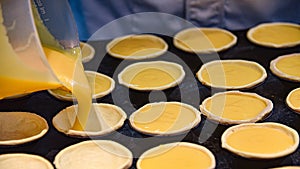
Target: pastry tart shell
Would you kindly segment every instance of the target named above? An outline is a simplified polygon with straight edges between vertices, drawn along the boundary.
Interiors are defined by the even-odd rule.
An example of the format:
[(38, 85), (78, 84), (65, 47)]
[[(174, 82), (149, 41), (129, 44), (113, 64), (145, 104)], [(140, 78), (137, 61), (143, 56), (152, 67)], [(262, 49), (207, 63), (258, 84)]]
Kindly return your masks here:
[[(148, 34), (143, 34), (139, 35), (131, 34), (132, 35), (128, 35), (116, 38), (109, 42), (106, 47), (106, 51), (112, 56), (116, 58), (122, 59), (135, 60), (139, 60), (153, 58), (157, 57), (165, 53), (168, 49), (168, 44), (161, 38), (157, 36)], [(126, 40), (127, 39), (147, 40), (156, 43), (164, 47), (160, 48), (162, 49), (158, 49), (152, 52), (148, 53), (144, 55), (132, 55), (122, 54), (112, 51), (111, 49), (119, 43), (124, 40)], [(143, 44), (138, 44), (141, 45)]]
[(272, 73), (281, 78), (285, 80), (291, 81), (294, 82), (300, 82), (300, 77), (288, 74), (282, 71), (276, 66), (278, 62), (282, 59), (288, 58), (290, 57), (299, 56), (300, 59), (300, 53), (294, 53), (292, 54), (284, 55), (280, 56), (275, 59), (271, 61), (270, 65), (270, 69)]
[[(168, 151), (177, 146), (182, 146), (189, 147), (194, 149), (199, 150), (203, 152), (208, 156), (211, 161), (211, 165), (206, 169), (211, 169), (215, 168), (216, 164), (216, 162), (215, 158), (213, 154), (210, 150), (203, 146), (197, 144), (186, 142), (175, 142), (173, 143), (169, 143), (157, 146), (146, 151), (142, 154), (138, 160), (136, 165), (137, 167), (137, 169), (142, 169), (141, 164), (143, 159), (145, 159), (153, 157), (162, 153), (168, 153)], [(186, 157), (189, 158), (191, 157)], [(174, 160), (176, 160), (175, 158)]]
[[(226, 149), (232, 152), (233, 153), (246, 158), (263, 159), (270, 159), (282, 157), (292, 153), (296, 150), (299, 144), (299, 136), (296, 130), (293, 129), (285, 125), (279, 123), (271, 122), (266, 122), (262, 123), (248, 123), (236, 125), (229, 128), (222, 134), (221, 140), (222, 144), (222, 148)], [(284, 132), (285, 133), (290, 137), (293, 139), (294, 144), (284, 150), (280, 151), (281, 152), (267, 153), (256, 153), (238, 150), (227, 143), (227, 137), (233, 133), (238, 131), (242, 129), (248, 128), (251, 127), (265, 127), (270, 128), (277, 129)], [(261, 143), (264, 140), (260, 140)]]
[(17, 145), (33, 141), (38, 139), (42, 137), (46, 134), (49, 129), (49, 127), (46, 120), (42, 117), (34, 113), (26, 112), (0, 112), (0, 120), (1, 128), (0, 132), (1, 134), (0, 145)]
[[(265, 28), (271, 27), (274, 26), (288, 26), (293, 27), (299, 30), (300, 32), (300, 25), (292, 23), (282, 22), (275, 22), (271, 23), (263, 23), (258, 25), (254, 27), (249, 30), (248, 30), (247, 34), (247, 38), (252, 42), (258, 45), (265, 46), (265, 47), (280, 48), (292, 47), (300, 44), (300, 39), (297, 41), (291, 42), (287, 42), (280, 44), (280, 43), (261, 41), (257, 39), (253, 36), (254, 33), (260, 29)], [(280, 35), (281, 34), (283, 34), (280, 32), (274, 32)]]
[[(217, 61), (213, 61), (203, 64), (205, 65), (202, 65), (198, 72), (197, 71), (196, 76), (200, 82), (204, 85), (209, 86), (213, 88), (227, 89), (231, 90), (236, 89), (249, 89), (254, 87), (258, 85), (264, 81), (267, 77), (267, 74), (265, 69), (261, 65), (257, 63), (252, 61), (242, 60), (215, 60)], [(253, 68), (253, 70), (256, 70), (260, 72), (261, 74), (259, 78), (253, 81), (246, 84), (240, 85), (235, 85), (219, 84), (215, 84), (204, 79), (202, 74), (205, 70), (206, 72), (207, 67), (215, 65), (224, 64), (229, 64), (242, 65)], [(224, 68), (222, 68), (218, 71), (222, 71), (218, 73), (220, 73), (224, 75), (222, 78), (224, 79), (224, 83), (226, 83), (226, 75), (224, 72)], [(215, 75), (211, 75), (212, 77)]]
[[(185, 29), (177, 33), (174, 37), (173, 43), (175, 47), (182, 50), (186, 52), (195, 53), (210, 53), (223, 51), (230, 48), (236, 44), (237, 42), (237, 38), (235, 35), (228, 31), (224, 29), (216, 28), (207, 28), (201, 27), (199, 28), (191, 28)], [(215, 32), (222, 33), (222, 34), (231, 38), (231, 41), (219, 47), (214, 47), (211, 41), (207, 37), (203, 31)], [(195, 49), (190, 47), (189, 48), (187, 43), (185, 43), (185, 37), (190, 35), (192, 37), (196, 38), (198, 37), (194, 35), (197, 34), (206, 37), (205, 40), (208, 43), (205, 45), (208, 45), (206, 49)]]
[(127, 117), (126, 113), (119, 107), (111, 104), (99, 103), (93, 103), (92, 107), (96, 110), (91, 116), (90, 112), (86, 126), (90, 126), (84, 131), (80, 131), (71, 129), (76, 117), (76, 111), (77, 105), (73, 105), (62, 110), (53, 118), (52, 122), (55, 128), (59, 131), (67, 135), (75, 137), (93, 137), (105, 135), (110, 133), (122, 127)]
[[(256, 122), (262, 119), (270, 114), (273, 108), (273, 104), (271, 100), (265, 98), (255, 93), (246, 92), (234, 91), (229, 91), (225, 92), (217, 93), (212, 96), (205, 99), (200, 106), (200, 110), (203, 115), (204, 115), (209, 119), (222, 124), (225, 125), (237, 124), (248, 123)], [(206, 107), (207, 102), (212, 100), (217, 96), (222, 96), (222, 95), (226, 96), (227, 94), (231, 94), (249, 96), (255, 98), (264, 102), (266, 105), (264, 109), (254, 117), (252, 118), (241, 120), (235, 120), (222, 117), (212, 113)]]
[[(141, 133), (149, 135), (158, 135), (162, 136), (177, 135), (189, 132), (189, 131), (200, 123), (201, 119), (201, 115), (199, 111), (193, 107), (187, 104), (182, 103), (178, 102), (156, 102), (154, 103), (150, 103), (145, 105), (139, 109), (134, 112), (130, 117), (129, 120), (131, 127)], [(167, 131), (161, 131), (157, 130), (153, 131), (145, 129), (142, 128), (137, 125), (136, 124), (135, 117), (145, 109), (147, 109), (149, 107), (154, 108), (152, 109), (159, 108), (163, 109), (168, 105), (172, 105), (179, 106), (183, 108), (188, 109), (188, 111), (194, 114), (194, 120), (191, 122), (187, 124), (186, 124), (181, 128), (173, 130)], [(175, 122), (176, 123), (183, 123), (179, 117), (178, 118)], [(150, 120), (152, 121), (156, 120), (154, 117), (153, 119), (149, 119), (150, 122)], [(163, 113), (159, 115), (162, 116), (164, 116), (162, 114), (166, 112), (161, 112)], [(173, 118), (168, 116), (170, 120), (171, 118)], [(181, 113), (185, 113), (187, 112), (183, 112)]]
[(31, 154), (19, 153), (13, 153), (9, 154), (1, 154), (0, 157), (0, 168), (5, 169), (20, 169), (21, 166), (21, 168), (32, 169), (54, 169), (54, 168), (50, 162), (44, 158), (40, 156)]
[[(162, 90), (170, 88), (175, 86), (181, 83), (183, 80), (185, 76), (185, 72), (182, 66), (176, 63), (164, 61), (151, 61), (149, 62), (140, 62), (132, 64), (124, 68), (118, 75), (118, 79), (119, 83), (132, 89), (137, 90), (143, 91), (158, 90)], [(159, 70), (163, 72), (172, 78), (172, 81), (168, 82), (169, 83), (161, 84), (149, 85), (141, 86), (134, 84), (132, 84), (133, 79), (140, 73), (144, 71), (150, 70), (151, 69), (155, 69)], [(150, 82), (157, 81), (164, 78), (151, 74), (147, 82)]]
[(91, 140), (87, 141), (84, 141), (70, 146), (65, 148), (58, 153), (55, 157), (54, 163), (57, 169), (80, 169), (88, 167), (86, 168), (99, 168), (112, 169), (116, 168), (121, 169), (125, 169), (129, 168), (132, 164), (133, 155), (130, 150), (129, 150), (124, 146), (116, 142), (109, 140)]

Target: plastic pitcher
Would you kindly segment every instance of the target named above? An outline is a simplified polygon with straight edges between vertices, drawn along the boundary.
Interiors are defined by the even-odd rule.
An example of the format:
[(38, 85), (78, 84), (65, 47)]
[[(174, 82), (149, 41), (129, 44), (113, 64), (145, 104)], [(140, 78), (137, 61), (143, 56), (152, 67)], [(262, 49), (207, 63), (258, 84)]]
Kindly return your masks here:
[(51, 69), (49, 65), (44, 52), (42, 46), (46, 46), (60, 50), (73, 51), (68, 49), (79, 47), (79, 43), (76, 26), (67, 0), (0, 0), (0, 43), (1, 47), (0, 62), (0, 99), (10, 96), (54, 88), (61, 86), (60, 82)]

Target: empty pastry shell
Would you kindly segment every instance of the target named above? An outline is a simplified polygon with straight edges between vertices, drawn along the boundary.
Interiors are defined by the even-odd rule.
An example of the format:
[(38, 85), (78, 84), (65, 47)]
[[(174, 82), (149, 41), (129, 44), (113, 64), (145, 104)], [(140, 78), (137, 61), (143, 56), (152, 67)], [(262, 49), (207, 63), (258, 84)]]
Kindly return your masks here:
[(55, 128), (59, 131), (67, 135), (78, 137), (90, 137), (104, 135), (112, 132), (122, 127), (127, 117), (126, 113), (119, 107), (111, 104), (99, 103), (94, 103), (92, 107), (93, 111), (89, 113), (87, 122), (84, 131), (72, 130), (72, 127), (75, 121), (77, 108), (77, 105), (73, 105), (62, 110), (54, 117), (52, 121)]
[(219, 52), (227, 49), (231, 47), (236, 44), (237, 40), (236, 36), (230, 32), (226, 30), (218, 28), (189, 28), (184, 30), (183, 30), (178, 33), (174, 36), (174, 38), (173, 42), (176, 47), (182, 50), (187, 52), (204, 53)]
[(42, 117), (36, 114), (27, 112), (0, 112), (0, 122), (1, 126), (0, 131), (0, 145), (16, 145), (21, 144), (35, 140), (40, 138), (46, 134), (49, 128), (46, 120)]
[(54, 168), (50, 162), (44, 158), (40, 156), (31, 154), (17, 153), (13, 153), (9, 154), (1, 154), (0, 157), (0, 168), (3, 169), (54, 169)]
[(58, 153), (55, 158), (54, 162), (56, 169), (77, 169), (92, 168), (115, 169), (125, 169), (129, 168), (132, 164), (133, 155), (130, 150), (129, 150), (124, 146), (116, 142), (108, 140), (91, 140), (87, 141), (84, 141), (70, 146), (65, 148)]
[(114, 57), (122, 59), (127, 59), (136, 60), (152, 58), (157, 57), (163, 54), (167, 51), (168, 47), (167, 43), (162, 39), (161, 38), (154, 35), (151, 35), (144, 34), (140, 35), (129, 35), (116, 38), (107, 44), (106, 49), (109, 54)]

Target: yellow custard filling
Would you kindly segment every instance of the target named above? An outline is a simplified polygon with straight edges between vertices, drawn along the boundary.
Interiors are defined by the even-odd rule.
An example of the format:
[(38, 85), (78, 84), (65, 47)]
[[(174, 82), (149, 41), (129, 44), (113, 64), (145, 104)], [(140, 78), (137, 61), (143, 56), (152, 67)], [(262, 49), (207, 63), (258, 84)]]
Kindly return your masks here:
[(110, 49), (111, 52), (117, 54), (125, 56), (142, 56), (154, 53), (163, 49), (164, 49), (165, 45), (161, 42), (157, 40), (145, 37), (143, 38), (139, 36), (133, 37), (135, 36), (131, 36), (131, 37), (126, 38), (118, 42), (113, 46)]
[(91, 56), (92, 53), (92, 49), (88, 46), (89, 45), (82, 42), (80, 42), (80, 46), (82, 55), (82, 59), (86, 59), (84, 58)]
[(110, 89), (111, 85), (112, 85), (110, 80), (107, 78), (103, 76), (95, 75), (87, 73), (88, 74), (86, 74), (90, 85), (92, 90), (93, 90), (93, 93), (96, 94), (101, 93)]
[(182, 106), (179, 104), (169, 103), (165, 103), (167, 104), (149, 104), (138, 110), (133, 119), (134, 126), (144, 131), (155, 132), (163, 132), (179, 130), (184, 128), (193, 123), (196, 118), (196, 116), (194, 112), (189, 108)]
[[(284, 57), (278, 60), (276, 64), (277, 69), (278, 69), (282, 72), (289, 75), (293, 76), (300, 77), (300, 54), (296, 54), (288, 57)], [(300, 36), (299, 39), (300, 41)]]
[(214, 85), (221, 86), (241, 86), (248, 85), (258, 80), (262, 77), (263, 72), (253, 65), (239, 62), (225, 62), (221, 63), (217, 62), (215, 64), (211, 64), (206, 67), (201, 73), (201, 75), (204, 81)]
[(246, 120), (254, 118), (259, 114), (265, 109), (267, 105), (266, 102), (256, 97), (250, 95), (233, 93), (228, 93), (226, 94), (218, 95), (214, 96), (206, 102), (205, 107), (210, 113), (214, 114), (223, 118), (229, 119), (232, 120)]
[[(109, 90), (110, 89), (112, 84), (110, 80), (104, 76), (97, 75), (90, 73), (86, 73), (87, 78), (92, 91), (93, 95), (97, 94), (102, 93)], [(62, 87), (59, 88), (50, 90), (53, 92), (59, 95), (69, 97), (73, 97), (71, 91), (66, 88)]]
[(202, 31), (201, 29), (199, 30), (192, 31), (184, 35), (182, 35), (182, 37), (177, 40), (177, 42), (187, 48), (193, 49), (196, 50), (203, 50), (213, 48), (219, 48), (223, 47), (227, 45), (233, 41), (233, 37), (221, 31), (215, 30), (203, 29)]
[(296, 108), (300, 108), (300, 88), (299, 88), (295, 90), (294, 90), (289, 94), (288, 101)]
[(143, 88), (152, 87), (157, 87), (166, 85), (171, 83), (175, 81), (174, 77), (168, 72), (167, 72), (164, 70), (156, 68), (147, 68), (137, 73), (130, 82), (130, 84)]
[(275, 25), (270, 25), (261, 27), (255, 30), (252, 35), (254, 39), (260, 42), (272, 43), (277, 44), (283, 44), (296, 42), (300, 41), (300, 27), (290, 25), (278, 24), (273, 24)]
[(277, 153), (285, 150), (289, 148), (294, 145), (294, 140), (292, 136), (286, 132), (282, 130), (277, 128), (258, 126), (251, 126), (247, 127), (244, 127), (239, 129), (228, 135), (226, 139), (228, 144), (229, 145), (235, 149), (245, 152), (264, 154)]
[(154, 152), (152, 152), (150, 157), (146, 157), (141, 160), (140, 165), (140, 169), (156, 169), (160, 168), (165, 169), (181, 169), (185, 168), (192, 169), (201, 169), (210, 168), (212, 164), (212, 160), (210, 156), (205, 152), (191, 146), (179, 145), (180, 146), (171, 147), (170, 150), (161, 150), (159, 149)]

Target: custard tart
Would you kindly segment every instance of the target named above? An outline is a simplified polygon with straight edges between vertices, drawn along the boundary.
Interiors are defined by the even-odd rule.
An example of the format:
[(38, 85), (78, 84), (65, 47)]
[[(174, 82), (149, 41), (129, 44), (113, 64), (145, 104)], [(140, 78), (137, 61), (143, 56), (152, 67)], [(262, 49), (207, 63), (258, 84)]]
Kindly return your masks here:
[(261, 65), (257, 63), (252, 61), (242, 60), (217, 60), (213, 61), (203, 64), (196, 75), (200, 82), (205, 85), (215, 88), (230, 89), (248, 89), (253, 87), (261, 83), (266, 79), (267, 75), (266, 70)]
[(292, 90), (288, 95), (286, 99), (286, 102), (287, 104), (290, 108), (298, 113), (300, 113), (300, 88), (295, 88), (297, 89)]
[(53, 118), (52, 122), (55, 128), (59, 131), (67, 135), (78, 137), (88, 137), (104, 135), (112, 132), (122, 127), (127, 117), (126, 113), (119, 107), (111, 104), (99, 103), (94, 103), (90, 112), (88, 116), (88, 119), (85, 126), (83, 131), (75, 130), (72, 129), (73, 125), (75, 121), (78, 105), (73, 105), (62, 110)]
[(263, 123), (249, 123), (241, 124), (228, 128), (222, 135), (221, 139), (223, 148), (228, 150), (240, 156), (247, 158), (270, 159), (275, 158), (282, 157), (292, 153), (296, 150), (299, 144), (299, 136), (297, 131), (285, 125), (279, 123), (269, 122)]
[[(101, 73), (100, 73), (93, 71), (85, 71), (87, 78), (93, 94), (93, 98), (96, 99), (98, 99), (107, 95), (112, 92), (115, 87), (115, 81), (110, 77)], [(49, 89), (48, 92), (53, 96), (58, 99), (65, 101), (72, 101), (75, 99), (76, 99), (72, 94), (72, 92), (64, 87), (59, 87), (61, 88), (53, 89)]]
[(148, 34), (142, 34), (140, 35), (129, 35), (116, 38), (107, 44), (106, 49), (108, 53), (112, 56), (117, 58), (124, 59), (138, 60), (152, 58), (157, 57), (163, 54), (167, 51), (168, 47), (167, 43), (161, 38), (157, 36)]
[(137, 169), (157, 169), (161, 168), (180, 169), (186, 168), (193, 169), (211, 169), (215, 168), (216, 164), (215, 158), (211, 151), (204, 147), (200, 145), (192, 143), (184, 142), (176, 142), (174, 143), (170, 143), (157, 146), (148, 150), (141, 155), (137, 162)]
[(287, 80), (296, 82), (300, 82), (300, 53), (293, 53), (295, 54), (282, 55), (271, 61), (270, 66), (272, 73), (281, 78)]
[(211, 97), (204, 100), (200, 106), (201, 113), (205, 115), (209, 119), (217, 122), (223, 124), (239, 124), (243, 123), (256, 122), (263, 119), (265, 117), (271, 112), (273, 108), (273, 104), (271, 100), (265, 98), (255, 93), (244, 92), (236, 91), (226, 91), (228, 92), (223, 92), (215, 94)]
[(236, 44), (237, 40), (236, 36), (230, 32), (226, 30), (218, 28), (190, 28), (183, 30), (176, 34), (174, 37), (173, 43), (177, 48), (187, 52), (202, 53), (220, 52), (229, 48)]
[(182, 66), (176, 63), (164, 61), (151, 61), (149, 62), (140, 62), (132, 64), (128, 66), (121, 71), (118, 76), (119, 83), (132, 89), (144, 91), (153, 90), (162, 90), (170, 88), (175, 86), (182, 82), (185, 76), (184, 70)]
[(247, 38), (252, 42), (259, 45), (269, 47), (278, 48), (282, 48), (295, 46), (300, 44), (300, 25), (292, 23), (282, 22), (275, 22), (271, 23), (263, 23), (256, 26), (250, 29), (247, 33)]
[(132, 127), (136, 130), (142, 133), (152, 135), (172, 135), (179, 134), (187, 132), (194, 127), (199, 124), (201, 120), (200, 113), (198, 110), (191, 106), (183, 103), (177, 102), (157, 102), (155, 103), (150, 103), (145, 105), (136, 111), (130, 116), (129, 120)]

